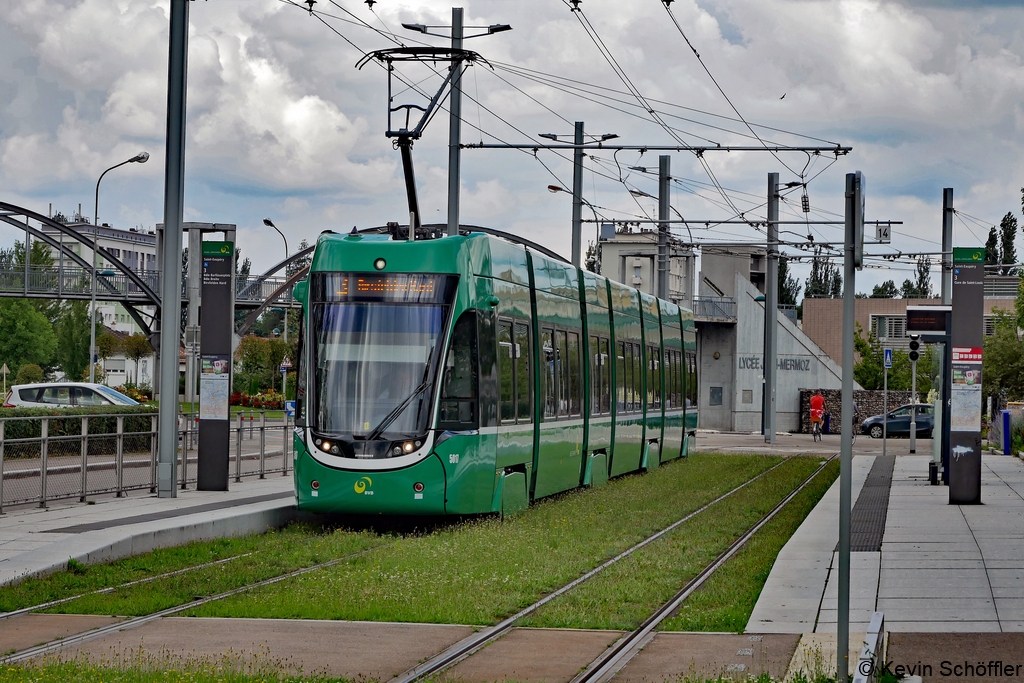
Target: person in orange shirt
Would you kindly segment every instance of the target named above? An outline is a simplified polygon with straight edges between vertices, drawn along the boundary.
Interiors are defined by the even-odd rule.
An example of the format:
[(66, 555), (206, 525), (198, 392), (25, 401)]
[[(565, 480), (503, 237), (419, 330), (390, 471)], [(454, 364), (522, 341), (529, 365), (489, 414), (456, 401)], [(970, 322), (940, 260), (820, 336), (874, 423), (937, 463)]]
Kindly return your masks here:
[(812, 432), (816, 434), (820, 433), (821, 425), (826, 408), (825, 400), (819, 388), (810, 399), (810, 420), (812, 424)]

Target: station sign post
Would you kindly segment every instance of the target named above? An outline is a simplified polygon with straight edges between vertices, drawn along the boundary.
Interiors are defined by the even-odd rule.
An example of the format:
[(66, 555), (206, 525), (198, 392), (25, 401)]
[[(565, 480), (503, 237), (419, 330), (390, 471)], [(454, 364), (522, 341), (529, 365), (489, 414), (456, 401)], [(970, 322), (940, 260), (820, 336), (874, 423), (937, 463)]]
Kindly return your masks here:
[(202, 305), (200, 313), (201, 347), (199, 435), (197, 489), (208, 491), (227, 491), (229, 475), (230, 414), (234, 289), (234, 244), (227, 241), (203, 241), (202, 246)]
[(947, 305), (936, 305), (932, 306), (908, 306), (906, 310), (906, 335), (919, 338), (921, 342), (936, 344), (941, 344), (940, 395), (934, 406), (933, 435), (934, 450), (932, 460), (929, 464), (929, 482), (938, 485), (940, 469), (944, 480), (948, 473), (949, 433), (946, 407), (949, 401), (949, 387), (947, 367), (949, 354), (949, 335), (948, 331), (951, 327), (951, 315), (952, 307)]
[(950, 443), (949, 474), (949, 504), (981, 504), (981, 428), (982, 406), (982, 351), (984, 339), (983, 311), (984, 293), (984, 248), (953, 248), (952, 316), (950, 377), (951, 391), (949, 406)]
[(887, 386), (888, 374), (893, 364), (893, 349), (886, 347), (884, 351), (883, 390), (883, 449), (882, 454), (884, 458), (887, 453), (887, 433), (888, 411), (888, 390)]

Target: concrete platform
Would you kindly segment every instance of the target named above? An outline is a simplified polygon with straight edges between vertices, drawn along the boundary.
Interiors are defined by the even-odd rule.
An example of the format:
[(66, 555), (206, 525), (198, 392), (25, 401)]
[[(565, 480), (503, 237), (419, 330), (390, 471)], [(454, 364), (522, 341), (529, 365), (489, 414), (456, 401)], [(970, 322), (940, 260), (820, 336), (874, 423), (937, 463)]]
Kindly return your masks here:
[(70, 557), (84, 563), (96, 563), (195, 541), (258, 532), (283, 525), (296, 517), (292, 477), (276, 475), (263, 480), (249, 479), (239, 483), (231, 482), (229, 492), (178, 491), (177, 498), (159, 498), (154, 495), (134, 495), (121, 498), (97, 499), (94, 504), (55, 503), (44, 509), (33, 507), (7, 509), (0, 517), (0, 585), (16, 582), (26, 577), (43, 575), (64, 569)]
[[(1024, 630), (1024, 464), (1016, 458), (984, 454), (982, 462), (982, 506), (948, 505), (948, 487), (930, 485), (927, 480), (928, 456), (899, 455), (896, 459), (880, 552), (851, 552), (851, 631), (865, 630), (872, 611), (884, 611), (886, 629), (893, 632), (1007, 632)], [(837, 555), (833, 552), (838, 539), (838, 479), (779, 554), (746, 628), (752, 632), (835, 632), (837, 612)], [(855, 502), (872, 458), (858, 455), (854, 458), (853, 493)]]

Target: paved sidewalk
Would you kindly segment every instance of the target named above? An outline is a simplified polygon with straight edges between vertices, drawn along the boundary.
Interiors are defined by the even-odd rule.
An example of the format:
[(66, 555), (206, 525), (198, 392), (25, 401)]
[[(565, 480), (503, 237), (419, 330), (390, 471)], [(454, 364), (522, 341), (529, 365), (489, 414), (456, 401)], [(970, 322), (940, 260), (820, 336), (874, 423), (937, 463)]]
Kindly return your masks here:
[[(887, 630), (897, 632), (993, 632), (1024, 631), (1024, 462), (1008, 456), (983, 455), (981, 506), (950, 506), (947, 487), (928, 485), (927, 476), (928, 455), (896, 456), (885, 528), (879, 552), (851, 552), (851, 631), (863, 630), (873, 610), (884, 611)], [(748, 632), (835, 632), (837, 595), (838, 480), (781, 551), (747, 625)], [(873, 458), (860, 456), (854, 458), (853, 499), (855, 504)]]
[(27, 576), (42, 575), (66, 568), (69, 557), (87, 563), (100, 562), (194, 541), (261, 531), (284, 524), (296, 516), (292, 477), (278, 474), (263, 480), (252, 478), (230, 484), (230, 492), (178, 491), (177, 498), (159, 498), (154, 495), (134, 495), (121, 498), (96, 499), (95, 504), (53, 503), (47, 509), (35, 508), (7, 509), (0, 517), (0, 586), (17, 581)]

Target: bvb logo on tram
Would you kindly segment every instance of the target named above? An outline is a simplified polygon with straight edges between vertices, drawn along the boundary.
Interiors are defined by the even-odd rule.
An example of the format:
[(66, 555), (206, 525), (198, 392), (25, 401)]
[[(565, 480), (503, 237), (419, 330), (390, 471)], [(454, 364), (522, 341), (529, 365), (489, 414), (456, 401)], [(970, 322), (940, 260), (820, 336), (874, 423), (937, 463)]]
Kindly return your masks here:
[(372, 487), (372, 481), (368, 476), (364, 476), (354, 483), (354, 491), (358, 494), (369, 495), (373, 495), (373, 490), (367, 490), (368, 487)]

